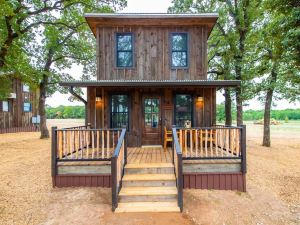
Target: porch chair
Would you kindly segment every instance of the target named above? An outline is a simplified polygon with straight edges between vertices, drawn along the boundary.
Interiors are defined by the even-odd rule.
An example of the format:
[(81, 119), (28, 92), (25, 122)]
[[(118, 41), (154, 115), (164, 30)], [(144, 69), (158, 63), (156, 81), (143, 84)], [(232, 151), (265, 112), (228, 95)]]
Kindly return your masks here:
[(168, 142), (172, 142), (173, 140), (172, 135), (172, 131), (168, 131), (165, 125), (164, 130), (164, 151), (166, 151), (167, 144)]

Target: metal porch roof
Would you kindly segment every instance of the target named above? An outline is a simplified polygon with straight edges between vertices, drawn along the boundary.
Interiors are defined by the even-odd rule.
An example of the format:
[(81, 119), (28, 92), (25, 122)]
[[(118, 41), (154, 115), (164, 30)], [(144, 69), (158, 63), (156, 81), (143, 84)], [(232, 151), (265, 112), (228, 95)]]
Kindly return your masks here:
[(98, 86), (101, 87), (174, 87), (172, 86), (181, 87), (188, 86), (211, 87), (236, 87), (241, 85), (241, 81), (237, 80), (84, 80), (82, 81), (71, 80), (67, 81), (63, 81), (59, 83), (61, 86), (86, 87)]

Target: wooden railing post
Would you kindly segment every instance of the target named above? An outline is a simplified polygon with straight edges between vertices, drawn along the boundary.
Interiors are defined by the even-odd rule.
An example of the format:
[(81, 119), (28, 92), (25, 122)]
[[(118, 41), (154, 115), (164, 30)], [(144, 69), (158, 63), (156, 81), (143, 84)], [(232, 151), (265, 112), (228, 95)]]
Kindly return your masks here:
[(242, 155), (241, 154), (242, 162), (241, 169), (243, 174), (245, 174), (247, 172), (246, 155), (246, 125), (242, 125), (241, 132), (241, 142), (240, 140), (241, 148), (241, 153)]
[(178, 205), (180, 209), (181, 213), (183, 210), (183, 179), (182, 162), (182, 154), (178, 154), (177, 156), (178, 164), (178, 179), (179, 177), (178, 182)]
[(52, 182), (54, 188), (55, 186), (55, 177), (57, 173), (56, 163), (57, 153), (57, 127), (52, 127), (51, 130), (51, 141), (52, 139), (51, 144), (51, 170)]

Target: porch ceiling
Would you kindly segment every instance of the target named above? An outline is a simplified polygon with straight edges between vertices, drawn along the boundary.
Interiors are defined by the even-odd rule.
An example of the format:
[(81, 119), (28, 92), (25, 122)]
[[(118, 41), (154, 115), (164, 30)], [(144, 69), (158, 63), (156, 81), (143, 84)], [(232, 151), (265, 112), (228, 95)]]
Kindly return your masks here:
[(58, 83), (62, 86), (71, 87), (69, 86), (76, 87), (97, 87), (95, 86), (102, 87), (182, 87), (186, 86), (211, 87), (237, 87), (241, 85), (241, 81), (237, 80), (86, 80), (84, 81), (65, 81)]

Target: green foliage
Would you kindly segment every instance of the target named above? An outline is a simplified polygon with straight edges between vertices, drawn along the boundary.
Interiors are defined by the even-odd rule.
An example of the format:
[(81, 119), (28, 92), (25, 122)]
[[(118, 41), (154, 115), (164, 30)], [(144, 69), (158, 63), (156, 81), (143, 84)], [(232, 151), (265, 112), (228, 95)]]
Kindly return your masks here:
[[(290, 120), (300, 120), (300, 109), (287, 109), (283, 110), (272, 110), (271, 113), (271, 118), (277, 120), (281, 120), (287, 122)], [(244, 114), (244, 120), (247, 121), (253, 121), (262, 120), (264, 116), (264, 110), (245, 110), (243, 116)], [(218, 122), (222, 122), (225, 121), (224, 104), (221, 104), (217, 105), (217, 113), (216, 118)], [(235, 117), (236, 113), (234, 109), (232, 112), (232, 116)]]
[(81, 119), (85, 118), (85, 107), (83, 106), (62, 106), (54, 107), (47, 106), (46, 109), (46, 115), (48, 119)]

